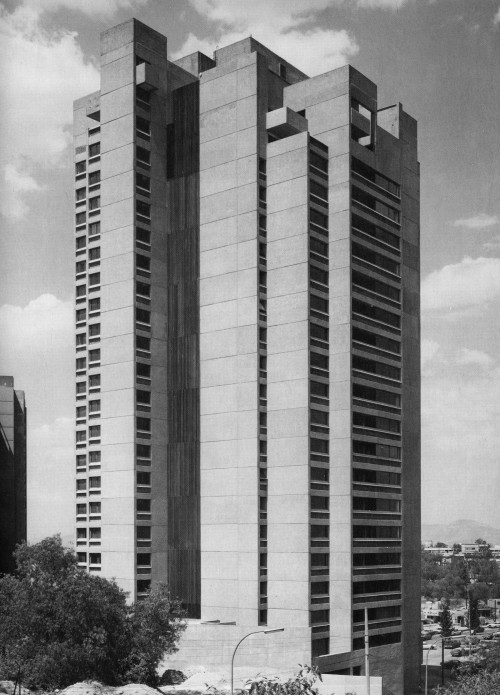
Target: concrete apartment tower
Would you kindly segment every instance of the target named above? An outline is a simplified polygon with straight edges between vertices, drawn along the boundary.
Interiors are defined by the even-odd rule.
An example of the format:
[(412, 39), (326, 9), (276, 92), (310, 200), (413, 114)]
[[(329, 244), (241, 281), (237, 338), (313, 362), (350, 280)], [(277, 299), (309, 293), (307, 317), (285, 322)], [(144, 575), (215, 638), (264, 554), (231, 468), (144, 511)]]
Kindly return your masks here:
[(376, 85), (349, 65), (311, 79), (252, 38), (215, 51), (213, 59), (198, 52), (174, 62), (167, 61), (167, 38), (133, 19), (102, 34), (101, 90), (75, 102), (76, 278), (76, 540), (81, 566), (116, 580), (136, 600), (156, 581), (167, 581), (193, 618), (190, 635), (220, 647), (223, 622), (228, 645), (252, 629), (286, 627), (283, 635), (260, 646), (263, 661), (316, 662), (324, 672), (363, 673), (364, 609), (368, 609), (372, 675), (383, 675), (394, 694), (407, 692), (418, 682), (420, 656), (420, 479), (419, 172), (416, 122), (398, 105), (378, 109)]
[(23, 391), (15, 390), (13, 376), (0, 376), (0, 574), (13, 572), (16, 568), (13, 554), (16, 545), (26, 540), (27, 528), (26, 483), (26, 414), (25, 395)]

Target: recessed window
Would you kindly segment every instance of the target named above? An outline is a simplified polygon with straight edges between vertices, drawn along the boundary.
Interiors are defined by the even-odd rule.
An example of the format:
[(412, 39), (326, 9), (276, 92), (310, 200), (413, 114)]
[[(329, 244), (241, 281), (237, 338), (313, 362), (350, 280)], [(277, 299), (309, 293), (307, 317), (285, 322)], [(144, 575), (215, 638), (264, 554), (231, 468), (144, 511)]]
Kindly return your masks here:
[(94, 298), (89, 300), (89, 312), (95, 312), (100, 310), (100, 298)]
[(101, 528), (90, 528), (90, 539), (94, 539), (93, 540), (97, 539), (101, 539)]
[(89, 427), (89, 438), (92, 439), (100, 438), (101, 434), (101, 426), (99, 425), (94, 425)]
[(98, 324), (93, 324), (89, 325), (89, 336), (91, 337), (95, 337), (99, 335), (100, 335), (100, 323), (96, 323)]
[(89, 261), (93, 261), (101, 259), (100, 258), (100, 247), (89, 248)]
[(89, 401), (89, 413), (95, 413), (100, 411), (101, 409), (101, 401), (99, 400), (93, 400)]
[(148, 311), (143, 309), (137, 308), (136, 309), (136, 321), (147, 325), (150, 325), (151, 321), (151, 313)]
[(100, 349), (89, 350), (89, 363), (95, 362), (99, 362), (100, 360)]
[(77, 203), (78, 202), (85, 200), (86, 196), (86, 188), (84, 187), (76, 190), (75, 195)]
[(91, 186), (100, 183), (101, 177), (101, 173), (98, 169), (98, 171), (94, 171), (89, 173), (89, 185)]
[(142, 499), (140, 498), (136, 500), (136, 508), (138, 512), (150, 512), (151, 510), (151, 500), (147, 499)]
[(75, 174), (78, 175), (82, 174), (86, 172), (86, 162), (84, 161), (80, 161), (75, 164)]
[(83, 503), (84, 504), (80, 503), (76, 505), (76, 514), (79, 516), (86, 515), (87, 511), (87, 505)]
[(138, 377), (140, 377), (150, 379), (151, 377), (151, 365), (143, 363), (137, 363), (136, 368), (136, 373)]
[(151, 430), (151, 420), (148, 418), (141, 417), (137, 417), (136, 422), (137, 430), (146, 432), (150, 432)]
[[(151, 486), (151, 473), (146, 471), (137, 471), (136, 476), (137, 474), (137, 485), (149, 487)], [(138, 537), (145, 538), (150, 538), (150, 532), (146, 535), (140, 535), (138, 530)], [(145, 528), (149, 530), (148, 527), (138, 527), (141, 528)]]
[(86, 240), (85, 236), (81, 236), (76, 238), (76, 251), (84, 249), (86, 246)]
[(136, 127), (139, 132), (144, 135), (149, 136), (150, 134), (150, 122), (146, 119), (139, 116), (136, 116)]
[(151, 181), (149, 177), (137, 172), (136, 175), (136, 185), (138, 189), (142, 189), (139, 191), (144, 193), (149, 194), (150, 191)]
[(89, 556), (89, 564), (92, 565), (101, 565), (101, 554), (99, 553), (90, 553)]
[(86, 344), (86, 333), (81, 333), (76, 335), (76, 345), (77, 347), (82, 346)]
[(146, 579), (140, 579), (142, 580), (137, 580), (137, 593), (140, 594), (144, 594), (149, 592), (151, 587), (151, 581), (150, 579), (144, 580)]
[(77, 394), (81, 394), (86, 392), (86, 382), (84, 381), (80, 382), (77, 382), (76, 387), (76, 392)]
[(152, 244), (151, 243), (151, 234), (150, 230), (145, 229), (138, 227), (136, 229), (136, 241), (148, 245)]
[(137, 556), (137, 565), (140, 566), (144, 566), (148, 567), (151, 566), (151, 554), (149, 553), (138, 553)]
[(90, 375), (89, 378), (89, 386), (90, 388), (94, 388), (100, 386), (101, 381), (100, 374), (96, 374), (94, 375)]
[(93, 489), (100, 488), (101, 486), (101, 477), (99, 476), (89, 477), (89, 488)]
[(79, 261), (75, 264), (75, 268), (76, 274), (79, 274), (85, 272), (86, 268), (86, 262), (84, 261)]
[(136, 284), (136, 291), (137, 295), (150, 298), (150, 293), (151, 287), (149, 284), (137, 281)]
[[(137, 538), (143, 540), (151, 540), (151, 526), (137, 526)], [(141, 472), (137, 472), (137, 483), (144, 485), (150, 485), (150, 474), (149, 472), (145, 472), (139, 471)], [(140, 482), (139, 477), (140, 475), (142, 480), (148, 480), (149, 482)]]
[(89, 506), (89, 510), (90, 514), (100, 514), (101, 512), (101, 502), (90, 502)]
[(86, 358), (84, 357), (80, 357), (76, 359), (76, 369), (77, 371), (84, 370), (86, 367)]
[(77, 555), (77, 559), (78, 563), (83, 564), (81, 563), (86, 563), (87, 559), (87, 554), (84, 552), (78, 552)]
[(89, 452), (89, 463), (93, 464), (100, 463), (101, 461), (101, 452), (99, 451), (93, 451)]
[(81, 419), (86, 417), (86, 407), (84, 406), (78, 406), (76, 409), (76, 417), (77, 419)]
[(100, 154), (100, 143), (98, 142), (89, 145), (89, 151), (88, 153), (90, 158), (97, 156)]
[(144, 218), (150, 219), (151, 215), (151, 208), (150, 204), (144, 202), (137, 199), (136, 204), (136, 210), (137, 214)]
[(78, 479), (76, 482), (76, 490), (79, 491), (85, 491), (86, 489), (86, 480), (84, 479)]
[(139, 335), (136, 335), (136, 349), (139, 350), (146, 352), (150, 352), (151, 350), (151, 339), (148, 337), (143, 336)]
[(89, 199), (89, 210), (96, 210), (100, 208), (100, 196), (96, 196)]
[(150, 151), (143, 148), (139, 146), (136, 146), (136, 155), (137, 163), (150, 167)]
[(93, 273), (89, 275), (88, 280), (89, 286), (91, 287), (95, 286), (100, 285), (100, 273)]
[(137, 403), (150, 405), (151, 401), (151, 392), (148, 391), (138, 390), (137, 389), (136, 394)]
[(85, 223), (86, 221), (86, 213), (84, 212), (79, 212), (81, 213), (77, 213), (75, 218), (76, 224), (77, 225), (81, 225)]
[(137, 458), (142, 459), (151, 459), (151, 447), (148, 445), (141, 444), (137, 444), (136, 447), (136, 452)]
[(90, 222), (88, 229), (89, 237), (97, 235), (101, 234), (100, 233), (100, 222), (92, 222), (91, 224)]
[(78, 309), (76, 312), (76, 322), (78, 323), (86, 320), (86, 310), (84, 309)]
[[(147, 90), (139, 86), (136, 86), (136, 98), (147, 105), (149, 105), (150, 99), (150, 92)], [(147, 61), (141, 60), (141, 64)]]
[(80, 454), (76, 455), (76, 466), (79, 467), (85, 467), (86, 465), (86, 455), (84, 454)]
[(87, 538), (87, 532), (86, 528), (77, 528), (77, 539), (79, 540), (83, 540)]

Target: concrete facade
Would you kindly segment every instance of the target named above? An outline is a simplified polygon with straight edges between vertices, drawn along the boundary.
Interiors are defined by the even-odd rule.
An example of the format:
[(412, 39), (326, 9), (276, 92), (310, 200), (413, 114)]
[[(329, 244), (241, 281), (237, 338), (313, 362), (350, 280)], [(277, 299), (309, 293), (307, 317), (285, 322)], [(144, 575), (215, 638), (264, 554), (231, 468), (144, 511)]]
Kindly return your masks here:
[(0, 376), (0, 574), (13, 572), (15, 568), (13, 554), (16, 545), (26, 540), (27, 535), (26, 482), (27, 442), (26, 437), (26, 424), (27, 412), (24, 391), (14, 390), (14, 378), (9, 376)]
[[(420, 496), (419, 251), (419, 173), (416, 123), (399, 105), (378, 109), (376, 85), (349, 65), (311, 79), (251, 38), (216, 51), (212, 59), (197, 52), (171, 64), (166, 58), (166, 38), (133, 20), (102, 34), (102, 90), (75, 103), (77, 317), (77, 541), (82, 567), (116, 578), (135, 600), (155, 581), (166, 579), (195, 619), (235, 624), (235, 636), (259, 627), (286, 627), (281, 639), (291, 664), (315, 661), (324, 672), (362, 674), (364, 611), (368, 610), (372, 669), (394, 693), (408, 692), (417, 684), (420, 654), (419, 561)], [(273, 660), (263, 644), (262, 659)]]

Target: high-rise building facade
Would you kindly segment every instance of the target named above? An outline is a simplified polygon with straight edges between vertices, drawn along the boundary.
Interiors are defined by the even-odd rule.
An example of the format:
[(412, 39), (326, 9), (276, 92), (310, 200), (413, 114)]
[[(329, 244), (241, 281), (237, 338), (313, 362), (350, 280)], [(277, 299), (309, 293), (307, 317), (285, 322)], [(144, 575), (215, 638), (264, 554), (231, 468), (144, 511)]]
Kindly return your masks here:
[(283, 626), (301, 642), (301, 652), (327, 671), (359, 672), (363, 663), (364, 612), (367, 607), (373, 672), (388, 672), (396, 693), (418, 681), (420, 630), (419, 176), (416, 123), (399, 105), (378, 109), (376, 85), (348, 65), (311, 79), (252, 38), (215, 51), (213, 58), (197, 53), (171, 63), (167, 58), (167, 38), (133, 19), (102, 34), (101, 91), (75, 102), (76, 280), (76, 543), (81, 565), (119, 581), (135, 600), (154, 582), (165, 579), (193, 618), (234, 623), (242, 628)]
[(14, 378), (10, 376), (0, 376), (0, 574), (13, 572), (16, 568), (13, 554), (16, 545), (26, 540), (27, 529), (26, 486), (26, 408), (24, 391), (14, 390)]

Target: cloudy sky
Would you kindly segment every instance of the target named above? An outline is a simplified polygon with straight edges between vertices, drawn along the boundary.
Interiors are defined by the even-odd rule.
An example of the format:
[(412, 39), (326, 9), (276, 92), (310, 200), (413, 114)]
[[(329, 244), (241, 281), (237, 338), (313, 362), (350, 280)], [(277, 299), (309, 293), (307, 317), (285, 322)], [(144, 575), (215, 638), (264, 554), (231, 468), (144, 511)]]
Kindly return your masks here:
[(398, 101), (418, 120), (422, 186), (422, 317), (423, 351), (422, 520), (434, 523), (468, 517), (500, 527), (500, 79), (500, 0), (177, 0), (5, 0), (0, 3), (0, 215), (0, 373), (15, 375), (16, 387), (25, 390), (29, 409), (29, 530), (32, 540), (59, 529), (70, 534), (73, 512), (73, 271), (74, 253), (71, 130), (72, 100), (98, 88), (99, 32), (134, 16), (168, 36), (172, 59), (196, 50), (207, 53), (250, 34), (313, 76), (349, 61), (379, 85), (379, 107)]

